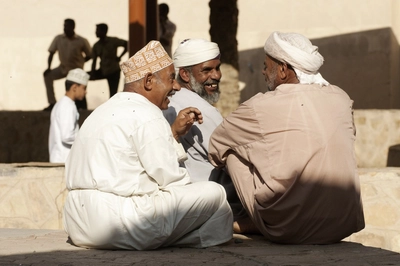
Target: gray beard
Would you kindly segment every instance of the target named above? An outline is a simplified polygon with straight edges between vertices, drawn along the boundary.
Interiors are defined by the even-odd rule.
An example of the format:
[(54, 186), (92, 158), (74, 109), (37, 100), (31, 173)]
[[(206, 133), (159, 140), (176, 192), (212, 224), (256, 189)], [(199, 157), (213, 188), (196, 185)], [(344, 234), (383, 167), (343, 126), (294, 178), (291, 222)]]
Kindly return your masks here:
[(219, 99), (220, 95), (219, 85), (218, 88), (214, 93), (210, 94), (208, 94), (201, 83), (197, 82), (193, 76), (194, 75), (190, 75), (190, 79), (189, 83), (192, 89), (195, 92), (202, 98), (212, 105), (216, 103)]
[(277, 74), (277, 66), (275, 66), (272, 70), (271, 76), (268, 77), (268, 81), (266, 82), (267, 90), (268, 91), (274, 91), (276, 87), (275, 80), (276, 82)]

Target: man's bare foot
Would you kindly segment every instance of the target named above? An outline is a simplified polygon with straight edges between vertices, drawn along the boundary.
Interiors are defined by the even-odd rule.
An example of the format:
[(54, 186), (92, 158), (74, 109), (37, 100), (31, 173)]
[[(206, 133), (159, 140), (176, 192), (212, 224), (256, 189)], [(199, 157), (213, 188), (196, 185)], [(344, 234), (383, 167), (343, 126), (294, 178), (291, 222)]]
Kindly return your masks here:
[(245, 218), (239, 219), (233, 223), (233, 229), (234, 233), (239, 234), (261, 234), (261, 233), (257, 227), (254, 224), (249, 217), (247, 217)]

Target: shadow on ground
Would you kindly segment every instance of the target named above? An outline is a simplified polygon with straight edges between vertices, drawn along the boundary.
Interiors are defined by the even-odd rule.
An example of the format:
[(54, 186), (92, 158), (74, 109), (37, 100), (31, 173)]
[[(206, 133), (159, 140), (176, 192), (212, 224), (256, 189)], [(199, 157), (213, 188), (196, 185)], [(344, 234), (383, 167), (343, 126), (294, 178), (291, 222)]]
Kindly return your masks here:
[(154, 251), (122, 251), (78, 249), (67, 251), (35, 252), (10, 255), (0, 256), (0, 265), (126, 265), (263, 265), (276, 266), (280, 265), (293, 266), (318, 265), (352, 266), (365, 265), (400, 265), (400, 254), (389, 251), (371, 247), (366, 247), (357, 243), (346, 242), (330, 245), (278, 245), (270, 243), (259, 236), (249, 236), (235, 235), (234, 239), (224, 245), (202, 249), (180, 248), (176, 247), (159, 249)]

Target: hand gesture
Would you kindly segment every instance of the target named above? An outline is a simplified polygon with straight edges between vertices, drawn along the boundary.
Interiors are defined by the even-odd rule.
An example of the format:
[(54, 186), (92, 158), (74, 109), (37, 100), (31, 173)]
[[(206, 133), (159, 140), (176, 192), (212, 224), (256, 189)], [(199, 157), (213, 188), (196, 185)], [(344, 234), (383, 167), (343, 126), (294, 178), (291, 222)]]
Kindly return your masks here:
[(199, 124), (203, 123), (203, 118), (201, 112), (197, 108), (191, 107), (187, 107), (179, 112), (174, 122), (171, 126), (171, 128), (173, 135), (176, 140), (181, 136), (186, 134), (194, 123), (194, 122), (198, 122)]

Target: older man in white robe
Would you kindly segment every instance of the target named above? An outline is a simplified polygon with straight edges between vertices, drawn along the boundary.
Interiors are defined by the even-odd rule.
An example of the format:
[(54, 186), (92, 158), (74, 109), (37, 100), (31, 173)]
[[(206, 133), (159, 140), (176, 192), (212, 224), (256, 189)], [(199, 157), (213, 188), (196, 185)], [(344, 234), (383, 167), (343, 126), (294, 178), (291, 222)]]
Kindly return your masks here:
[(234, 215), (241, 215), (243, 208), (241, 205), (229, 176), (224, 169), (215, 168), (208, 160), (208, 147), (210, 136), (217, 126), (221, 123), (223, 119), (218, 109), (213, 106), (219, 99), (220, 95), (219, 83), (221, 79), (222, 75), (220, 68), (221, 64), (221, 53), (218, 44), (204, 39), (197, 39), (196, 38), (183, 40), (174, 52), (173, 59), (174, 65), (177, 70), (177, 79), (182, 89), (174, 95), (167, 110), (163, 111), (164, 115), (170, 124), (174, 122), (177, 115), (182, 109), (190, 106), (194, 106), (200, 110), (204, 119), (202, 124), (193, 125), (187, 133), (179, 138), (187, 154), (188, 158), (184, 163), (185, 168), (187, 169), (191, 177), (192, 182), (209, 180), (214, 181), (223, 185), (227, 191), (228, 201), (231, 205)]
[(175, 79), (175, 73), (172, 61), (158, 41), (152, 41), (120, 66), (125, 76), (124, 91), (115, 95), (95, 110), (85, 121), (73, 146), (66, 164), (66, 183), (69, 191), (64, 208), (64, 226), (74, 244), (82, 247), (106, 249), (128, 249), (145, 250), (174, 245), (202, 248), (223, 243), (232, 238), (232, 212), (226, 200), (226, 195), (223, 187), (213, 182), (200, 182), (190, 185), (190, 177), (186, 169), (179, 166), (179, 162), (187, 158), (183, 148), (177, 141), (178, 137), (186, 132), (195, 123), (201, 123), (203, 119), (199, 110), (191, 107), (183, 109), (178, 115), (176, 121), (170, 126), (163, 116), (161, 109), (167, 109), (170, 97), (181, 88)]
[(323, 63), (323, 58), (316, 47), (305, 37), (299, 34), (274, 32), (266, 41), (264, 49), (266, 53), (263, 72), (269, 91), (264, 94), (260, 93), (243, 103), (222, 122), (211, 136), (209, 151), (209, 160), (218, 167), (227, 167), (242, 202), (251, 219), (235, 222), (234, 231), (243, 233), (259, 231), (268, 239), (274, 242), (290, 244), (325, 244), (337, 242), (355, 232), (364, 228), (364, 220), (354, 148), (355, 129), (352, 117), (352, 101), (346, 93), (338, 87), (328, 83), (318, 71)]

